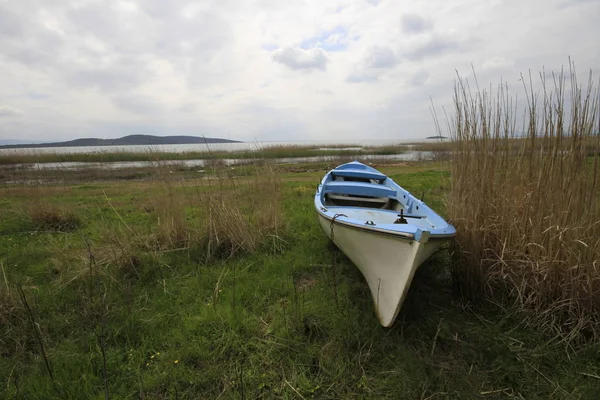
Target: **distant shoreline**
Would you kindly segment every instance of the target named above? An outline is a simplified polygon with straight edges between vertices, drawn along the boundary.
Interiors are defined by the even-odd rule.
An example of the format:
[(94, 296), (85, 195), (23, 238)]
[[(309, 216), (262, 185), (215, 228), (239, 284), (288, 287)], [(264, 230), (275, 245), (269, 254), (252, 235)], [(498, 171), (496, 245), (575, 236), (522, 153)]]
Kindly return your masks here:
[(114, 139), (86, 138), (82, 138), (69, 141), (45, 143), (27, 144), (16, 144), (0, 145), (0, 149), (14, 149), (68, 147), (88, 147), (111, 146), (122, 146), (135, 145), (139, 146), (150, 145), (166, 145), (189, 144), (211, 144), (234, 143), (243, 143), (239, 141), (227, 139), (189, 136), (164, 136), (142, 135), (131, 135)]
[(436, 139), (445, 140), (449, 138), (445, 136), (437, 135), (439, 136), (430, 136), (425, 138), (425, 139), (430, 140)]

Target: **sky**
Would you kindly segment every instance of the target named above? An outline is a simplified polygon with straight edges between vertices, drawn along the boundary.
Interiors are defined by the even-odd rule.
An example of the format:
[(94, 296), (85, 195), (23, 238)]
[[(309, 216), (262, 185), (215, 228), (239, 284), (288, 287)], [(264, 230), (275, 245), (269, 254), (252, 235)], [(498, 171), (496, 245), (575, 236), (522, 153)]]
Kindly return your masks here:
[(520, 96), (520, 73), (557, 70), (568, 65), (570, 56), (580, 74), (586, 76), (590, 68), (600, 75), (600, 0), (434, 0), (412, 1), (390, 0), (219, 0), (194, 1), (176, 0), (0, 0), (0, 138), (24, 141), (52, 141), (88, 137), (115, 138), (131, 134), (188, 135), (229, 138), (246, 141), (280, 141), (325, 140), (336, 142), (363, 140), (420, 138), (437, 134), (430, 107), (433, 103), (439, 115), (452, 110), (452, 94), (457, 75), (469, 77), (475, 69), (479, 85), (495, 85), (503, 79)]

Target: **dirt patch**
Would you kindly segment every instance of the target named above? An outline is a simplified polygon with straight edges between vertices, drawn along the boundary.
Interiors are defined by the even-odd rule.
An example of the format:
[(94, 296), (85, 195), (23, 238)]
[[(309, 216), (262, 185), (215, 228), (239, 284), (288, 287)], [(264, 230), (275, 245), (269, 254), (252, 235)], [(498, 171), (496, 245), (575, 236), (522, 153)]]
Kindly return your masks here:
[(295, 282), (297, 289), (304, 290), (309, 289), (315, 286), (317, 282), (317, 279), (309, 276), (303, 276), (296, 279)]

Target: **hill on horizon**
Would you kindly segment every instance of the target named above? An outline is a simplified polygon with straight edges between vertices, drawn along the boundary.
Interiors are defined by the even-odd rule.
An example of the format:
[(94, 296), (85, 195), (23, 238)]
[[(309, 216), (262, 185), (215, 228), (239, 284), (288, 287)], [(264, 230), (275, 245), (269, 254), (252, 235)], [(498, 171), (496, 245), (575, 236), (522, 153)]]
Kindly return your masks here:
[(190, 136), (163, 136), (143, 135), (140, 134), (136, 135), (130, 135), (114, 139), (88, 138), (81, 138), (69, 141), (45, 143), (29, 143), (1, 145), (0, 149), (17, 148), (37, 148), (60, 147), (77, 147), (100, 146), (114, 146), (137, 145), (156, 145), (179, 144), (199, 144), (230, 143), (239, 143), (240, 141), (218, 138), (214, 138)]

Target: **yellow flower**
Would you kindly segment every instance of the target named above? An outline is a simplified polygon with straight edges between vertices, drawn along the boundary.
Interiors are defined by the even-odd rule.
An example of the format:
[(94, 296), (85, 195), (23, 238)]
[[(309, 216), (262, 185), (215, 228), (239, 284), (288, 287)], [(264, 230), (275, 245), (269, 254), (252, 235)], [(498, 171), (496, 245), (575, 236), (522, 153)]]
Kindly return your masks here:
[(179, 362), (179, 360), (174, 360), (174, 364), (178, 364)]
[(156, 355), (160, 355), (160, 352), (157, 352)]
[(155, 355), (153, 355), (152, 354), (151, 359), (154, 359)]

